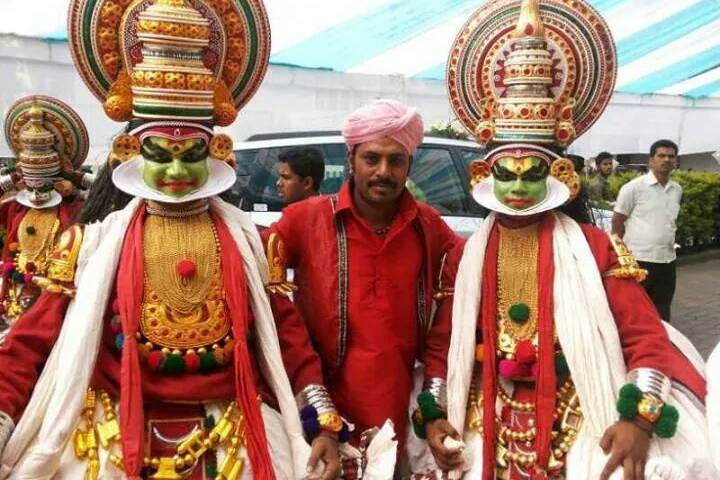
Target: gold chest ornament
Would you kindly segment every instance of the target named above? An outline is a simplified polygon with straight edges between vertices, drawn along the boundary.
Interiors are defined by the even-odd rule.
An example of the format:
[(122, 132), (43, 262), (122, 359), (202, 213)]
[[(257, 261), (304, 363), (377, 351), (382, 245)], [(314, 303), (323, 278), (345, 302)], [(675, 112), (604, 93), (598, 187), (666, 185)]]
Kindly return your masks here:
[(220, 249), (216, 230), (208, 213), (203, 213), (189, 217), (176, 218), (150, 214), (146, 219), (143, 232), (144, 268), (144, 293), (138, 338), (141, 358), (155, 371), (171, 374), (209, 370), (229, 362), (232, 356), (234, 342), (231, 336), (231, 321), (228, 316), (223, 285)]

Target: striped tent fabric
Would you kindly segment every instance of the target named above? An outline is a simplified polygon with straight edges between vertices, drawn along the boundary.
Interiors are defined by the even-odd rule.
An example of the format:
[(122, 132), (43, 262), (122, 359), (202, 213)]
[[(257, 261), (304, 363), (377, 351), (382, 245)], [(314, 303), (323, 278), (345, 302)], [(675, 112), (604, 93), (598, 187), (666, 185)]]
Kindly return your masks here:
[[(471, 12), (489, 0), (265, 0), (272, 26), (273, 48), (271, 63), (354, 73), (393, 75), (424, 79), (445, 80), (445, 59), (453, 39)], [(693, 98), (720, 97), (720, 0), (588, 0), (608, 21), (617, 45), (620, 70), (616, 90), (627, 93), (681, 95)], [(63, 12), (68, 0), (43, 0), (43, 19), (28, 14), (25, 0), (2, 0), (11, 4), (0, 20), (0, 33), (14, 33), (51, 38), (64, 38)], [(30, 22), (56, 22), (39, 26), (25, 25)], [(59, 15), (46, 14), (56, 8)]]

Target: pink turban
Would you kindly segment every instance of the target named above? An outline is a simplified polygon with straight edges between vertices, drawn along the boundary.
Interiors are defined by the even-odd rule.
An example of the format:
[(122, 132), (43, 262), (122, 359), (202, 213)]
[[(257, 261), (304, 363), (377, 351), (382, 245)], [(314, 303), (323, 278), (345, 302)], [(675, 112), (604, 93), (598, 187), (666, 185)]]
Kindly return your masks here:
[(343, 134), (347, 146), (350, 151), (357, 145), (387, 137), (391, 138), (401, 144), (411, 156), (423, 141), (424, 133), (424, 127), (422, 118), (416, 109), (408, 107), (398, 101), (383, 99), (361, 108), (352, 113), (344, 125)]

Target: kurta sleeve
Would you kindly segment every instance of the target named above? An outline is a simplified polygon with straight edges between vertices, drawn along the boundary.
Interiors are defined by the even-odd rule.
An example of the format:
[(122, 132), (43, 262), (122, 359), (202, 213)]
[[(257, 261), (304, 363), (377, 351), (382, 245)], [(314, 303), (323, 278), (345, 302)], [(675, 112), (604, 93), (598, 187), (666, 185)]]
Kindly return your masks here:
[(277, 327), (283, 361), (295, 395), (307, 386), (313, 384), (323, 384), (321, 361), (311, 342), (310, 337), (304, 322), (294, 303), (285, 295), (274, 294), (269, 296)]
[(286, 293), (292, 284), (287, 281), (287, 269), (297, 266), (299, 252), (303, 249), (300, 244), (303, 239), (297, 232), (296, 222), (298, 209), (290, 205), (285, 210), (280, 220), (261, 233), (267, 251), (270, 270), (270, 298), (277, 327), (283, 359), (294, 393), (298, 393), (307, 386), (313, 384), (323, 384), (322, 368), (320, 359), (312, 343), (305, 322), (296, 306)]
[(0, 349), (0, 411), (10, 416), (16, 424), (32, 394), (35, 384), (56, 341), (61, 329), (66, 309), (70, 299), (66, 296), (54, 293), (44, 292), (33, 306), (21, 316), (11, 329)]
[(607, 274), (618, 266), (617, 256), (607, 234), (598, 230), (584, 227), (585, 232), (602, 274), (609, 305), (617, 326), (626, 365), (628, 371), (639, 368), (651, 368), (659, 371), (676, 382), (680, 383), (692, 391), (699, 400), (705, 399), (706, 389), (705, 381), (689, 360), (672, 344), (655, 307), (640, 284), (634, 278), (617, 278)]

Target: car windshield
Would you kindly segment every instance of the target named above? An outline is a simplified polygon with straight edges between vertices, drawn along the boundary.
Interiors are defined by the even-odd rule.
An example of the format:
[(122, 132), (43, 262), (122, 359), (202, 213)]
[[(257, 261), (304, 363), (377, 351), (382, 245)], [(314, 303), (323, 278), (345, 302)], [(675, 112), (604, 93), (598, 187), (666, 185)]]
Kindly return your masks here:
[[(444, 145), (424, 144), (416, 153), (407, 185), (409, 191), (419, 200), (429, 203), (442, 214), (459, 215), (467, 214), (472, 208), (465, 186), (467, 181), (464, 171), (462, 175), (454, 162), (450, 148)], [(284, 147), (236, 150), (238, 179), (234, 188), (223, 197), (247, 211), (280, 211), (284, 205), (278, 194), (276, 183), (278, 178), (276, 166), (279, 154), (288, 149)], [(321, 187), (321, 194), (332, 194), (338, 192), (346, 177), (347, 153), (345, 145), (340, 143), (306, 145), (321, 150), (325, 161), (325, 178)], [(480, 150), (474, 150), (474, 157), (480, 156)], [(469, 151), (463, 148), (463, 154), (467, 155)]]

